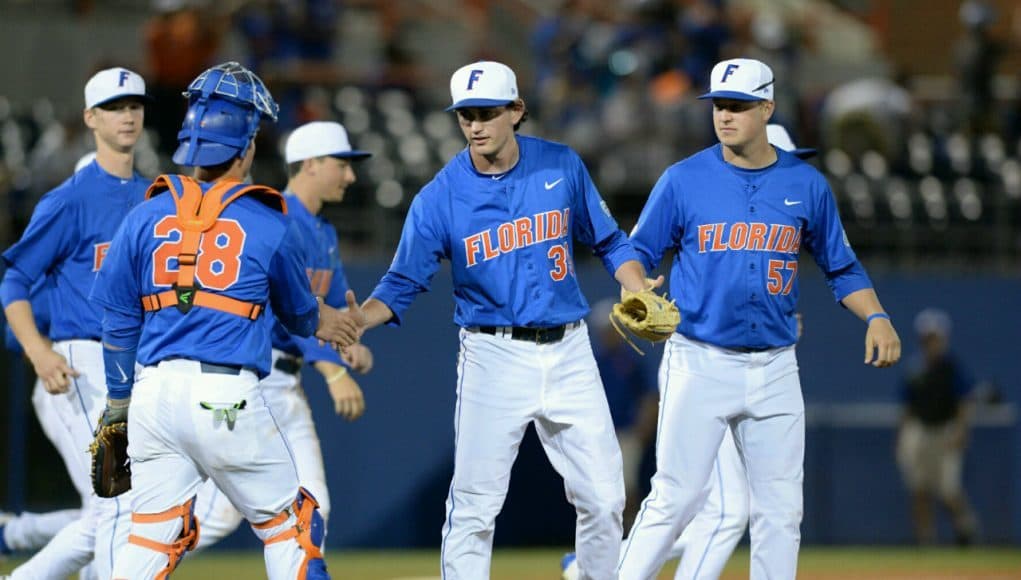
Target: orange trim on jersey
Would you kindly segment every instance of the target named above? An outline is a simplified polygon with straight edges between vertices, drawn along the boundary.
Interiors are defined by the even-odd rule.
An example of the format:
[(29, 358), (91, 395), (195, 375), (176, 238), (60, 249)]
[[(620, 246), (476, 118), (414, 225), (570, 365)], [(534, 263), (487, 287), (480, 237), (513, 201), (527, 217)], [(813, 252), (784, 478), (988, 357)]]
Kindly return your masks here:
[(143, 307), (147, 313), (174, 305), (185, 314), (194, 306), (208, 308), (244, 317), (253, 320), (257, 319), (264, 309), (263, 305), (247, 302), (198, 288), (195, 279), (202, 234), (213, 227), (226, 207), (232, 202), (246, 194), (260, 196), (260, 201), (287, 214), (286, 202), (281, 194), (272, 188), (256, 185), (238, 187), (241, 183), (236, 180), (219, 180), (204, 193), (195, 180), (183, 175), (176, 176), (183, 190), (177, 191), (175, 180), (166, 175), (160, 175), (146, 192), (146, 200), (164, 191), (169, 191), (175, 201), (178, 225), (181, 230), (181, 242), (177, 258), (178, 272), (174, 290), (143, 296), (142, 301)]

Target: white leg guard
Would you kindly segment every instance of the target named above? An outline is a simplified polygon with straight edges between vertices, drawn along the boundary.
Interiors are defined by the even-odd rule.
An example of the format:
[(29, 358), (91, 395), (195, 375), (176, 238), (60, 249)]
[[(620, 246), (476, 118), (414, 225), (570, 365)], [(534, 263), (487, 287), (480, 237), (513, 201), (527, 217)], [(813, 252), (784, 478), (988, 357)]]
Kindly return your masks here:
[(194, 497), (184, 504), (159, 513), (152, 514), (132, 513), (132, 534), (128, 537), (128, 542), (117, 555), (113, 577), (115, 579), (151, 578), (157, 580), (168, 578), (186, 552), (192, 550), (198, 544), (199, 532), (198, 520), (194, 516)]
[(324, 532), (324, 524), (315, 499), (305, 488), (300, 488), (296, 501), (286, 510), (271, 520), (252, 525), (253, 531), (265, 543), (264, 556), (269, 580), (330, 580), (321, 551)]

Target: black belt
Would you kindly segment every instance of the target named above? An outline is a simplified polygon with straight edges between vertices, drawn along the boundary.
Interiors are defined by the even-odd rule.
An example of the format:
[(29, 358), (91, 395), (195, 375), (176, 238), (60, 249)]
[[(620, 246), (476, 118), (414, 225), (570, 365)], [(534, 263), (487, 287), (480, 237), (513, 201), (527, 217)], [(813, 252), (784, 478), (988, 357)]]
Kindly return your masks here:
[(745, 354), (765, 352), (766, 351), (771, 350), (775, 347), (728, 347), (728, 349), (733, 351)]
[(478, 332), (497, 336), (506, 336), (509, 334), (512, 339), (545, 344), (554, 343), (562, 340), (565, 334), (566, 330), (576, 328), (582, 323), (575, 322), (553, 327), (506, 327), (484, 326), (476, 327)]
[(275, 369), (290, 375), (296, 375), (300, 372), (303, 362), (301, 358), (289, 356), (281, 356), (275, 361), (273, 365)]
[[(248, 370), (241, 366), (217, 364), (198, 361), (192, 361), (195, 362), (199, 362), (201, 372), (209, 374), (240, 375), (243, 370)], [(181, 357), (171, 357), (163, 360), (194, 360)]]
[(240, 375), (242, 370), (244, 370), (242, 366), (225, 365), (202, 362), (200, 362), (200, 368), (201, 372), (211, 374)]

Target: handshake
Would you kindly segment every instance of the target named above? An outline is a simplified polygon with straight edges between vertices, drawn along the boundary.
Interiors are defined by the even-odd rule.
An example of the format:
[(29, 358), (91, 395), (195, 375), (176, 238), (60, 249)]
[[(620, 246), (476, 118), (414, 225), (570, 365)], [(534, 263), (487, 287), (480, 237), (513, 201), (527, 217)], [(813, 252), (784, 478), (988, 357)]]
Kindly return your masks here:
[(336, 309), (320, 302), (319, 321), (315, 336), (325, 343), (330, 343), (334, 348), (341, 349), (349, 347), (358, 342), (368, 323), (362, 309), (358, 304), (353, 291), (349, 289), (346, 294), (347, 309)]

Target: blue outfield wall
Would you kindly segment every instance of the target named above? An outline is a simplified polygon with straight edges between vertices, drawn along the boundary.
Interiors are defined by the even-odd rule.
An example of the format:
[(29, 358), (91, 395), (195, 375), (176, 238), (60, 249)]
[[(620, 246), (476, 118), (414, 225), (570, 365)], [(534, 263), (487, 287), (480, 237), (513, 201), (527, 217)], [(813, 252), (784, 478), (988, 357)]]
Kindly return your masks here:
[[(364, 340), (375, 352), (376, 369), (359, 379), (367, 399), (367, 414), (353, 425), (336, 418), (322, 382), (312, 373), (305, 373), (306, 391), (315, 414), (325, 458), (333, 505), (329, 535), (330, 547), (438, 546), (453, 459), (453, 417), (458, 339), (452, 320), (453, 308), (449, 272), (445, 269), (436, 276), (432, 292), (421, 295), (409, 310), (403, 327), (371, 330)], [(900, 369), (879, 370), (862, 365), (864, 324), (835, 304), (822, 278), (808, 266), (800, 296), (806, 331), (799, 351), (803, 388), (810, 411), (806, 458), (804, 543), (905, 543), (911, 540), (908, 504), (893, 458), (895, 415)], [(911, 325), (914, 313), (927, 306), (945, 307), (955, 320), (954, 346), (978, 377), (996, 381), (1010, 403), (1021, 401), (1018, 373), (1021, 280), (1014, 278), (938, 278), (877, 275), (875, 283), (902, 336), (907, 354), (916, 349)], [(966, 485), (982, 520), (984, 542), (1021, 544), (1021, 433), (1007, 412), (1008, 418), (975, 429), (966, 465)], [(573, 544), (573, 508), (565, 501), (562, 481), (548, 463), (531, 429), (519, 453), (505, 507), (497, 521), (496, 545)], [(615, 294), (615, 284), (597, 264), (579, 266), (579, 276), (591, 302)], [(349, 268), (349, 281), (361, 299), (369, 293), (386, 266), (356, 264)], [(255, 545), (250, 533), (237, 534), (228, 545)], [(655, 349), (643, 360), (652, 367), (658, 364), (660, 349)]]

